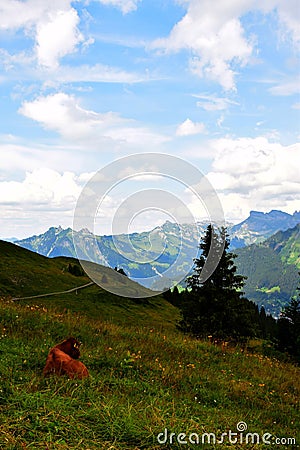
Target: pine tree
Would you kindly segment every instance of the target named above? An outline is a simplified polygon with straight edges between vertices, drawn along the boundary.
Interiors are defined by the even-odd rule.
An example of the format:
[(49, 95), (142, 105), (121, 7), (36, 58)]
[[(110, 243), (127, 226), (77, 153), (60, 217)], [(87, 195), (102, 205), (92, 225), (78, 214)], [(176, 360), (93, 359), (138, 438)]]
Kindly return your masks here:
[(286, 351), (292, 355), (295, 356), (298, 361), (300, 361), (300, 285), (297, 290), (299, 291), (298, 298), (292, 298), (290, 302), (283, 310), (281, 314), (281, 317), (278, 321), (278, 348), (282, 351)]
[[(201, 255), (194, 263), (194, 273), (187, 281), (187, 286), (194, 292), (204, 287), (213, 288), (221, 290), (239, 290), (243, 287), (246, 277), (236, 274), (237, 269), (234, 263), (234, 259), (238, 256), (233, 253), (228, 251), (230, 244), (229, 238), (225, 227), (222, 227), (218, 234), (212, 225), (209, 225), (205, 234), (199, 246), (202, 251)], [(217, 268), (208, 279), (203, 284), (202, 279), (203, 279), (202, 272), (210, 256), (211, 264), (214, 264), (219, 260)], [(211, 247), (213, 250), (213, 254), (209, 255)]]
[[(182, 315), (182, 320), (180, 326), (183, 330), (198, 336), (204, 336), (211, 335), (216, 338), (241, 340), (254, 335), (258, 332), (259, 323), (256, 305), (243, 297), (242, 288), (246, 277), (237, 274), (237, 269), (234, 263), (236, 255), (229, 251), (230, 243), (227, 232), (224, 227), (218, 231), (210, 224), (199, 246), (203, 253), (194, 261), (194, 272), (187, 280), (188, 289), (182, 299), (180, 307)], [(213, 272), (209, 273), (212, 266), (217, 266)], [(208, 263), (209, 269), (205, 272)]]

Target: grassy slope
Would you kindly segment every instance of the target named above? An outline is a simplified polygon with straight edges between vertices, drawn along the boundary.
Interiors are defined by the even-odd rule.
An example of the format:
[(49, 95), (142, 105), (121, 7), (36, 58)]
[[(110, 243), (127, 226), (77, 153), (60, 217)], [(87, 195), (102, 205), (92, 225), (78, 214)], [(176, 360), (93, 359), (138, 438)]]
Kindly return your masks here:
[[(93, 286), (77, 293), (16, 302), (3, 297), (0, 302), (0, 449), (62, 449), (66, 450), (109, 449), (160, 449), (169, 447), (156, 444), (156, 436), (166, 428), (171, 432), (221, 433), (229, 430), (236, 431), (236, 424), (242, 420), (248, 423), (248, 431), (260, 433), (268, 432), (281, 437), (296, 437), (300, 445), (298, 433), (300, 420), (299, 406), (300, 388), (299, 369), (288, 363), (284, 364), (273, 358), (245, 352), (237, 348), (224, 351), (220, 348), (188, 338), (176, 332), (174, 325), (178, 316), (176, 310), (159, 297), (141, 300), (120, 299)], [(74, 335), (83, 341), (82, 360), (90, 371), (91, 379), (80, 381), (57, 378), (43, 379), (41, 374), (49, 348), (69, 335)], [(257, 446), (223, 444), (222, 448), (270, 448), (261, 444)], [(83, 278), (68, 275), (76, 283)], [(49, 260), (38, 259), (40, 267)], [(212, 444), (202, 448), (221, 448)], [(29, 264), (28, 253), (23, 263)], [(50, 276), (51, 288), (56, 287)], [(7, 273), (11, 270), (7, 260)], [(170, 448), (182, 448), (175, 444)]]
[[(161, 331), (140, 322), (135, 327), (115, 324), (73, 313), (39, 306), (22, 306), (1, 300), (0, 306), (0, 381), (0, 449), (21, 449), (25, 448), (42, 449), (150, 449), (169, 448), (157, 444), (155, 436), (166, 428), (171, 432), (221, 433), (230, 430), (235, 431), (238, 421), (245, 421), (248, 425), (248, 431), (262, 433), (269, 432), (277, 436), (298, 438), (300, 416), (299, 409), (300, 383), (299, 368), (259, 354), (243, 352), (239, 349), (229, 349), (225, 351), (208, 343), (190, 339), (171, 331)], [(83, 341), (82, 361), (87, 365), (91, 375), (90, 379), (83, 381), (69, 380), (63, 377), (44, 380), (41, 374), (48, 350), (52, 345), (69, 335), (75, 335)], [(233, 448), (269, 448), (261, 444), (259, 446), (237, 445)], [(220, 448), (211, 444), (205, 448)], [(223, 444), (222, 449), (234, 447)]]
[[(78, 264), (77, 260), (66, 257), (48, 258), (8, 242), (0, 241), (0, 295), (8, 295), (25, 297), (26, 296), (34, 295), (66, 290), (90, 282), (89, 278), (85, 276), (79, 277), (70, 274), (67, 269), (69, 264)], [(122, 276), (110, 268), (90, 263), (88, 268), (95, 274), (97, 273), (100, 280), (105, 274), (108, 289), (113, 288), (119, 292), (123, 292), (125, 287), (133, 296), (138, 290), (144, 292), (148, 295), (150, 291), (133, 282), (126, 277)]]
[(72, 275), (66, 270), (69, 262), (75, 262), (75, 260), (64, 258), (50, 259), (7, 242), (0, 241), (0, 295), (26, 296), (56, 291), (66, 290), (89, 281), (87, 277), (76, 277)]

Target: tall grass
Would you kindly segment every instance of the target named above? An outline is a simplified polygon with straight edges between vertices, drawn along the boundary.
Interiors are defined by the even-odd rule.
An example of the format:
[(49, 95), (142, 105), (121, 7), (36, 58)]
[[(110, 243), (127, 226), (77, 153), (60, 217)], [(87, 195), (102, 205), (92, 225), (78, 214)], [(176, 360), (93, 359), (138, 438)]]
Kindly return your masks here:
[[(0, 306), (0, 447), (7, 450), (31, 449), (64, 449), (68, 450), (107, 449), (117, 450), (136, 449), (197, 448), (197, 446), (174, 443), (158, 444), (157, 435), (166, 429), (171, 433), (215, 433), (219, 436), (229, 430), (236, 431), (237, 422), (243, 421), (247, 423), (249, 432), (255, 432), (261, 435), (267, 432), (275, 436), (296, 438), (298, 442), (293, 448), (300, 448), (299, 426), (300, 422), (299, 401), (300, 385), (299, 368), (271, 357), (237, 348), (227, 349), (216, 347), (207, 342), (195, 340), (175, 332), (169, 326), (164, 329), (141, 321), (136, 326), (110, 322), (59, 309), (34, 305), (19, 305), (2, 300)], [(49, 348), (70, 335), (77, 337), (83, 342), (81, 359), (90, 371), (90, 378), (85, 380), (70, 380), (64, 377), (43, 378), (41, 374)], [(270, 448), (270, 445), (240, 443), (235, 445), (228, 443), (221, 444), (200, 445), (201, 448)]]

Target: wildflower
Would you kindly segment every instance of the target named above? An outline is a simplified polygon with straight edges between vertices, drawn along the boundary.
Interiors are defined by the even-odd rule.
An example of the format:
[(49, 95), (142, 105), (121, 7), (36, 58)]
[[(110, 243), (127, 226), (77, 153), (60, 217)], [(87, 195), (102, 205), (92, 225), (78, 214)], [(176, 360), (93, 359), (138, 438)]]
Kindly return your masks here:
[(190, 368), (195, 369), (195, 364), (193, 364), (189, 363), (191, 364), (187, 364), (187, 368)]

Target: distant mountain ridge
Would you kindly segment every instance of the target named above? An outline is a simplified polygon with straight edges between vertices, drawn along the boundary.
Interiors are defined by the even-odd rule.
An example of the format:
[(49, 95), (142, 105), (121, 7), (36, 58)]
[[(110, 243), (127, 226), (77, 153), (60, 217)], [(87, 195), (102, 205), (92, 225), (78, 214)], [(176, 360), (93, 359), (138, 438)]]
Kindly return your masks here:
[(238, 248), (254, 243), (262, 242), (279, 231), (284, 231), (290, 228), (292, 228), (300, 222), (300, 211), (295, 211), (293, 215), (277, 210), (272, 210), (271, 212), (265, 213), (257, 211), (251, 211), (249, 217), (242, 222), (234, 226), (229, 230), (231, 238), (231, 248)]
[[(227, 227), (231, 243), (231, 249), (241, 248), (254, 243), (258, 243), (262, 242), (279, 231), (284, 231), (300, 223), (300, 211), (297, 211), (292, 215), (281, 211), (273, 210), (267, 213), (252, 211), (247, 219), (236, 225), (227, 224)], [(194, 224), (184, 224), (178, 225), (167, 220), (163, 225), (146, 232), (118, 235), (117, 239), (124, 242), (130, 242), (133, 246), (142, 250), (149, 250), (153, 238), (157, 246), (164, 248), (165, 244), (174, 245), (177, 249), (179, 235), (183, 236), (183, 246), (192, 247), (199, 244), (197, 238), (206, 228), (209, 223), (201, 222)], [(76, 254), (73, 241), (73, 233), (75, 238), (84, 239), (91, 242), (91, 247), (94, 240), (94, 236), (89, 230), (85, 229), (73, 232), (71, 228), (64, 229), (60, 226), (58, 227), (52, 227), (47, 231), (40, 235), (36, 235), (20, 240), (15, 241), (16, 244), (23, 247), (49, 257), (62, 256), (67, 256), (76, 257)], [(109, 265), (111, 258), (108, 251), (112, 249), (111, 243), (116, 237), (104, 235), (95, 237), (104, 255), (103, 264), (106, 258)], [(84, 258), (85, 251), (78, 256)], [(116, 263), (118, 258), (115, 253)], [(130, 249), (127, 249), (130, 255)]]
[[(95, 236), (87, 229), (74, 231), (70, 228), (52, 227), (45, 233), (15, 242), (20, 246), (49, 257), (66, 256), (95, 261), (105, 266), (122, 268), (131, 279), (151, 289), (163, 289), (183, 279), (182, 273), (189, 273), (193, 265), (193, 258), (198, 256), (199, 236), (203, 235), (208, 223), (188, 224), (179, 225), (168, 221), (150, 231), (114, 236)], [(238, 253), (237, 264), (240, 273), (248, 277), (245, 289), (248, 298), (254, 300), (275, 315), (279, 313), (281, 307), (288, 302), (290, 297), (295, 292), (297, 280), (297, 265), (300, 269), (300, 238), (299, 234), (300, 224), (300, 212), (296, 212), (292, 215), (274, 210), (268, 213), (252, 211), (246, 220), (236, 225), (227, 225), (231, 243), (231, 249)], [(77, 244), (78, 256), (75, 250), (73, 237)]]
[[(49, 257), (63, 256), (76, 257), (85, 260), (90, 260), (106, 266), (122, 268), (132, 279), (143, 284), (148, 287), (157, 288), (156, 284), (161, 278), (161, 272), (170, 267), (179, 256), (181, 264), (180, 270), (185, 270), (185, 266), (190, 266), (197, 254), (199, 233), (205, 232), (206, 224), (196, 226), (184, 225), (178, 225), (167, 221), (163, 226), (157, 227), (149, 232), (136, 233), (113, 236), (96, 236), (86, 229), (73, 232), (71, 228), (65, 229), (52, 227), (45, 233), (19, 241), (15, 244)], [(181, 278), (175, 269), (170, 271), (169, 278), (175, 280)], [(76, 242), (76, 251), (73, 238)]]

